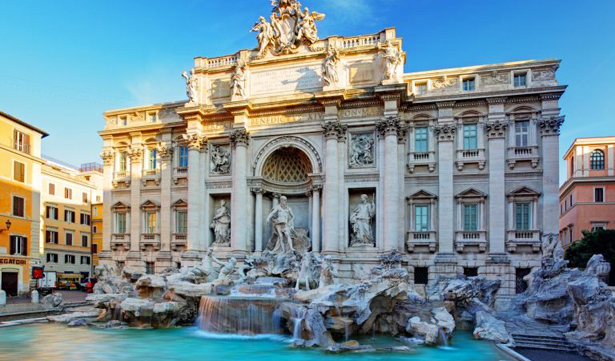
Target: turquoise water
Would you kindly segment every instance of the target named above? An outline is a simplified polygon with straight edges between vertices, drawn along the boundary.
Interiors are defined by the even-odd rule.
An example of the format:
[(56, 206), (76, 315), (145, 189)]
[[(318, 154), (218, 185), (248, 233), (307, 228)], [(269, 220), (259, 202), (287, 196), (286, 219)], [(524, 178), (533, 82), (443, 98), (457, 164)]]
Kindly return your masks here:
[[(450, 348), (422, 347), (411, 354), (389, 353), (380, 353), (331, 355), (317, 350), (294, 349), (289, 346), (288, 338), (281, 337), (241, 338), (216, 338), (206, 334), (196, 328), (182, 328), (167, 330), (105, 330), (86, 328), (70, 328), (56, 324), (40, 324), (36, 325), (0, 328), (0, 360), (103, 360), (107, 361), (126, 360), (208, 360), (293, 361), (314, 361), (319, 360), (352, 361), (370, 361), (375, 360), (398, 361), (420, 361), (424, 360), (445, 361), (480, 361), (509, 360), (489, 343), (474, 340), (469, 333), (459, 332), (455, 334)], [(377, 347), (401, 345), (392, 338), (379, 337), (373, 342)], [(369, 337), (359, 340), (364, 343), (372, 342)]]

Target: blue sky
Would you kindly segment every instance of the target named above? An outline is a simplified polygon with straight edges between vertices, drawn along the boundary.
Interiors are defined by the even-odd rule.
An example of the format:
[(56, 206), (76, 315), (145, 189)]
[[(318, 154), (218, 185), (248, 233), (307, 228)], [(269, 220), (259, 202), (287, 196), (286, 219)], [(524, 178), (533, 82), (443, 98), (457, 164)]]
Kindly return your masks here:
[[(184, 99), (184, 85), (179, 73), (192, 66), (193, 57), (231, 54), (239, 49), (256, 47), (256, 40), (249, 30), (259, 15), (269, 14), (271, 8), (268, 0), (215, 1), (211, 0), (120, 0), (92, 1), (66, 0), (0, 0), (0, 13), (3, 17), (0, 27), (0, 109), (46, 130), (52, 135), (44, 140), (43, 153), (73, 164), (98, 161), (102, 143), (96, 132), (103, 127), (102, 113), (110, 109)], [(559, 58), (563, 60), (558, 76), (559, 82), (570, 86), (561, 101), (562, 112), (567, 118), (560, 141), (562, 154), (576, 137), (615, 135), (615, 117), (610, 112), (615, 101), (615, 0), (303, 0), (303, 5), (327, 14), (327, 18), (319, 24), (319, 36), (339, 35), (347, 36), (377, 32), (387, 27), (396, 27), (408, 54), (406, 72), (530, 59)]]

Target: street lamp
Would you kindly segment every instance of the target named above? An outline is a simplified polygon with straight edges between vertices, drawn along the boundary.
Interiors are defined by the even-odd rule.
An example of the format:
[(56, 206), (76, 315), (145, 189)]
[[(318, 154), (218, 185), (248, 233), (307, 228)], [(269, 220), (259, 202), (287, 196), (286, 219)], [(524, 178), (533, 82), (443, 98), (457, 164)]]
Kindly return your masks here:
[(12, 224), (10, 220), (8, 220), (5, 222), (6, 228), (7, 229), (0, 230), (0, 232), (7, 231), (9, 230)]

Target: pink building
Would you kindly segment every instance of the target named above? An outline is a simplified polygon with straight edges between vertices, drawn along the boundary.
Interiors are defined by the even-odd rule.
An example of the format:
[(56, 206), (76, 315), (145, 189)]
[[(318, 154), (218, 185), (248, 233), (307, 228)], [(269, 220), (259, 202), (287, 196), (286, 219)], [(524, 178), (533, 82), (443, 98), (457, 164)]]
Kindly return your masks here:
[(598, 228), (615, 229), (615, 136), (605, 137), (577, 138), (565, 154), (564, 159), (567, 165), (567, 180), (560, 188), (560, 219), (559, 223), (560, 237), (564, 248), (568, 247), (571, 243), (582, 238), (582, 230), (593, 230)]

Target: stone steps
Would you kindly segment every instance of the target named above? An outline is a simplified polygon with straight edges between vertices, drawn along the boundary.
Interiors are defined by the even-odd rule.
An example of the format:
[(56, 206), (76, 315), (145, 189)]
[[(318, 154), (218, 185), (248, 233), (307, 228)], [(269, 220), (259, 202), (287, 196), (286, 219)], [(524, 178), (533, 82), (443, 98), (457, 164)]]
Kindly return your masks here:
[(577, 348), (563, 337), (559, 336), (540, 335), (520, 334), (512, 334), (516, 348), (524, 348), (548, 350), (566, 352), (577, 352)]

